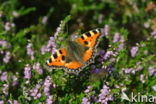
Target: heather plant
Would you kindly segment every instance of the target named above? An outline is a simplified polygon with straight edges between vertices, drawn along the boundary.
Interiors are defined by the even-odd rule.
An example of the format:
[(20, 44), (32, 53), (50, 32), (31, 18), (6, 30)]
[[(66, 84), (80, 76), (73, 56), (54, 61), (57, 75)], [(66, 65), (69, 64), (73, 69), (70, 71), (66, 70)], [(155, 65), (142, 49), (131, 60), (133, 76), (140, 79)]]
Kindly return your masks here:
[[(55, 1), (49, 0), (45, 1), (3, 0), (0, 3), (0, 104), (77, 104), (104, 104), (147, 103), (145, 102), (156, 103), (156, 26), (156, 3), (151, 0), (119, 0), (121, 1), (113, 0), (69, 0)], [(68, 74), (65, 70), (52, 68), (46, 66), (46, 62), (49, 58), (51, 54), (55, 53), (57, 49), (66, 45), (65, 39), (69, 39), (74, 40), (77, 36), (81, 36), (81, 34), (95, 28), (100, 28), (104, 37), (101, 38), (97, 50), (97, 54), (94, 60), (95, 62), (86, 67), (78, 74)], [(141, 95), (145, 95), (153, 99), (146, 101), (146, 98), (142, 101), (138, 100)], [(133, 99), (131, 98), (132, 94), (137, 96)]]

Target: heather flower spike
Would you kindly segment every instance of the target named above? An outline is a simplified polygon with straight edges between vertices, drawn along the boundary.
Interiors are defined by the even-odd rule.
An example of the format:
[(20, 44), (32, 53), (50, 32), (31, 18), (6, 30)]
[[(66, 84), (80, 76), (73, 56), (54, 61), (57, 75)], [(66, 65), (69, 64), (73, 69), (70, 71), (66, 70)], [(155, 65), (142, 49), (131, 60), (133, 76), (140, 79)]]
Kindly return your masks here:
[(109, 87), (105, 85), (104, 84), (102, 90), (101, 88), (101, 93), (99, 95), (98, 101), (96, 101), (102, 104), (107, 104), (109, 102), (107, 101), (112, 101), (113, 99), (112, 95), (110, 94), (110, 90), (111, 91)]
[(154, 0), (55, 0), (47, 0), (46, 2), (43, 0), (20, 0), (1, 0), (0, 3), (0, 104), (112, 104), (136, 103), (145, 104), (147, 103), (156, 104), (156, 22), (156, 4)]
[(34, 58), (34, 51), (32, 47), (32, 43), (28, 43), (27, 48), (26, 46), (27, 50), (27, 55), (31, 57), (31, 60), (35, 59)]
[(29, 64), (27, 64), (24, 69), (24, 78), (26, 79), (30, 79), (31, 77), (31, 68)]
[(131, 56), (134, 57), (135, 57), (137, 53), (139, 48), (137, 46), (133, 46), (130, 51), (131, 52)]

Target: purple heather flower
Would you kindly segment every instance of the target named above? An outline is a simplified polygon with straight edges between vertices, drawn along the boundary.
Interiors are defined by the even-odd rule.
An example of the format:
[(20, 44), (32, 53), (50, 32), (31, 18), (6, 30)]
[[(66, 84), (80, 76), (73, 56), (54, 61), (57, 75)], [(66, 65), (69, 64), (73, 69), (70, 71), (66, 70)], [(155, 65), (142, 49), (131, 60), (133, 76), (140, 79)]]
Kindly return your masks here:
[(13, 82), (12, 80), (12, 86), (16, 86), (18, 83), (18, 79), (16, 75), (13, 75), (12, 78)]
[(91, 65), (91, 68), (92, 70), (96, 68), (96, 66), (95, 65)]
[(27, 50), (27, 55), (31, 57), (31, 60), (35, 59), (34, 58), (34, 52), (32, 47), (32, 43), (28, 43), (27, 48), (26, 46)]
[[(113, 62), (107, 66), (102, 66), (102, 68), (98, 68), (94, 65), (91, 65), (91, 71), (89, 71), (93, 74), (99, 74), (102, 73), (100, 74), (104, 73), (103, 74), (108, 72), (109, 73), (113, 73), (111, 72), (115, 70), (115, 68), (113, 66)], [(112, 57), (112, 59), (113, 59), (113, 58)], [(110, 62), (111, 62), (111, 61), (110, 60)]]
[(8, 100), (9, 104), (19, 104), (17, 100)]
[(61, 33), (62, 32), (65, 24), (64, 20), (63, 22), (62, 20), (59, 26), (60, 27), (57, 27), (55, 34), (54, 32), (54, 37), (50, 37), (50, 40), (49, 40), (47, 45), (42, 46), (41, 51), (42, 54), (45, 54), (47, 52), (52, 52), (52, 53), (56, 52), (56, 47), (55, 40), (60, 40), (58, 39), (59, 33)]
[(155, 77), (156, 73), (156, 68), (150, 67), (148, 69), (149, 73), (152, 77), (153, 74)]
[(15, 24), (10, 22), (6, 22), (4, 27), (6, 31), (10, 31), (14, 26), (15, 28)]
[(39, 91), (40, 87), (41, 89), (41, 84), (39, 83), (37, 84), (36, 84), (35, 88), (31, 89), (30, 92), (30, 96), (31, 96), (35, 99), (37, 99), (41, 97), (41, 93)]
[(0, 19), (3, 15), (3, 11), (0, 11)]
[(59, 28), (58, 26), (54, 35), (54, 38), (57, 39), (57, 38), (60, 32), (61, 34), (62, 30), (63, 26), (64, 28), (64, 22), (62, 20), (59, 26)]
[(109, 86), (108, 88), (105, 84), (101, 90), (101, 93), (99, 95), (98, 101), (96, 101), (102, 104), (107, 104), (109, 102), (107, 101), (112, 101), (113, 99), (112, 94), (111, 96), (110, 91)]
[(116, 84), (115, 87), (116, 88), (120, 88), (121, 86)]
[(122, 69), (124, 73), (125, 72), (127, 74), (131, 74), (129, 73), (134, 74), (138, 71), (142, 70), (144, 68), (137, 63), (136, 65), (138, 66), (135, 68), (124, 68)]
[[(109, 61), (112, 62), (106, 66), (103, 66), (102, 71), (104, 72), (108, 72), (108, 73), (113, 75), (112, 72), (113, 72), (117, 69), (114, 67), (114, 62)], [(113, 59), (113, 58), (112, 57), (112, 59)]]
[(136, 73), (136, 69), (132, 68), (132, 69), (131, 73), (134, 74)]
[(24, 78), (26, 79), (30, 79), (31, 77), (31, 68), (29, 64), (27, 64), (24, 69)]
[(109, 57), (116, 55), (112, 52), (114, 51), (107, 51), (103, 58), (106, 60), (106, 59), (111, 58)]
[(137, 46), (133, 46), (130, 51), (132, 57), (135, 57), (138, 51), (138, 47)]
[(45, 15), (42, 19), (42, 24), (46, 24), (48, 20), (48, 17), (46, 16)]
[(99, 55), (103, 55), (102, 56), (105, 54), (105, 50), (100, 50), (99, 53)]
[(35, 98), (36, 99), (40, 98), (42, 95), (41, 93), (38, 93)]
[(124, 49), (125, 44), (124, 43), (120, 43), (117, 49), (119, 51), (123, 49)]
[(7, 81), (8, 76), (7, 72), (2, 72), (1, 77), (0, 75), (0, 80), (3, 81)]
[(121, 39), (121, 37), (119, 33), (118, 32), (116, 33), (115, 34), (113, 38), (113, 42), (116, 43), (114, 42), (119, 42)]
[(15, 11), (13, 11), (12, 14), (14, 17), (19, 17), (19, 13)]
[(120, 33), (115, 33), (114, 37), (113, 38), (113, 42), (116, 43), (114, 42), (119, 42), (119, 44), (117, 48), (117, 51), (119, 51), (123, 49), (125, 44), (123, 43), (125, 42), (124, 37), (119, 34)]
[(123, 68), (122, 70), (127, 74), (131, 73), (133, 69), (134, 68)]
[(100, 50), (98, 54), (100, 57), (98, 59), (99, 62), (101, 62), (105, 59), (104, 58), (106, 52), (104, 50)]
[(107, 36), (109, 33), (109, 25), (105, 25), (103, 29), (102, 30), (102, 35)]
[(103, 69), (96, 68), (94, 69), (93, 70), (92, 68), (91, 73), (96, 74), (100, 73), (102, 70)]
[(3, 84), (3, 90), (2, 88), (3, 94), (5, 94), (7, 97), (8, 93), (9, 85), (7, 84)]
[(47, 52), (54, 52), (56, 50), (56, 46), (54, 37), (50, 37), (50, 40), (48, 41), (47, 48), (50, 50)]
[(152, 89), (156, 92), (156, 85), (155, 85), (151, 87), (153, 88)]
[(82, 103), (80, 104), (91, 104), (88, 98), (86, 97), (85, 96), (82, 100)]
[(54, 53), (56, 50), (56, 46), (54, 37), (50, 37), (49, 41), (48, 41), (47, 45), (43, 45), (41, 48), (41, 54), (45, 54), (46, 52), (50, 52)]
[(46, 100), (46, 104), (53, 104), (54, 100), (53, 102), (53, 96), (49, 95), (51, 96), (48, 96)]
[(143, 83), (145, 83), (145, 76), (146, 75), (142, 74), (140, 76), (140, 81)]
[(92, 86), (88, 86), (86, 90), (84, 92), (86, 96), (83, 98), (81, 104), (90, 104), (97, 101), (97, 97), (95, 95), (95, 91), (93, 91), (93, 87)]
[(101, 55), (101, 57), (99, 57), (97, 61), (101, 63), (105, 60), (104, 59)]
[(98, 99), (97, 98), (94, 94), (96, 93), (91, 89), (93, 89), (92, 86), (88, 86), (86, 90), (84, 92), (86, 96), (86, 97), (83, 98), (81, 104), (91, 104), (89, 103), (94, 102)]
[(52, 83), (52, 80), (50, 76), (47, 76), (44, 82), (44, 94), (47, 96), (51, 95), (50, 94), (50, 89), (51, 87), (55, 88), (56, 87), (55, 84)]
[(46, 54), (44, 53), (48, 52), (47, 46), (45, 45), (44, 44), (41, 48), (41, 54)]
[(104, 19), (104, 15), (103, 14), (99, 14), (98, 19), (98, 23), (101, 24), (102, 23)]
[(78, 35), (74, 34), (75, 35), (71, 35), (71, 38), (73, 42), (77, 37), (78, 39)]
[(36, 63), (33, 65), (33, 69), (34, 69), (40, 74), (44, 73), (43, 72), (43, 68), (42, 70), (40, 63)]
[(144, 23), (144, 27), (147, 28), (151, 27), (150, 26), (150, 22), (148, 21)]
[(8, 51), (7, 51), (3, 59), (4, 64), (5, 63), (8, 63), (9, 62), (11, 57), (11, 53)]
[(139, 65), (136, 69), (136, 71), (139, 71), (143, 69), (143, 66)]
[(123, 83), (121, 83), (117, 85), (116, 83), (115, 88), (121, 89), (122, 92), (125, 92), (127, 89)]
[(139, 71), (143, 69), (143, 66), (141, 66), (141, 62), (137, 62), (136, 65), (137, 66), (136, 71)]
[(151, 35), (155, 40), (156, 38), (156, 28), (152, 33), (151, 31)]
[(88, 86), (86, 90), (83, 92), (87, 93), (91, 92), (92, 86)]
[(4, 101), (2, 100), (0, 100), (0, 104), (4, 104)]
[(0, 54), (4, 54), (4, 51), (2, 50), (0, 50)]
[(10, 46), (6, 40), (0, 40), (0, 46), (9, 48)]
[(100, 70), (101, 69), (96, 68), (96, 66), (95, 65), (91, 65), (91, 71), (90, 72), (94, 74), (98, 73)]
[(19, 104), (17, 100), (15, 100), (14, 99), (13, 104)]

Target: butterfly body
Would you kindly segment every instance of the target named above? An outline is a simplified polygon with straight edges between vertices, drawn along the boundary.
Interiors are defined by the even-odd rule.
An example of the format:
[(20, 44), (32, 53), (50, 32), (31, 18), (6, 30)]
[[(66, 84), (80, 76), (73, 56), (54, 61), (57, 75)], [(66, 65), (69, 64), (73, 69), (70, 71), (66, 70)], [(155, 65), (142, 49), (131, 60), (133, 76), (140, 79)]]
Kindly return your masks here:
[(63, 69), (67, 69), (73, 72), (79, 72), (81, 68), (82, 69), (88, 65), (93, 62), (93, 60), (96, 55), (96, 48), (99, 42), (99, 37), (100, 39), (101, 35), (100, 29), (94, 29), (96, 30), (92, 30), (83, 34), (82, 35), (82, 36), (77, 38), (73, 41), (71, 41), (71, 40), (66, 43), (68, 43), (66, 48), (61, 48), (54, 54), (51, 57), (47, 62), (47, 65), (57, 69), (58, 68)]

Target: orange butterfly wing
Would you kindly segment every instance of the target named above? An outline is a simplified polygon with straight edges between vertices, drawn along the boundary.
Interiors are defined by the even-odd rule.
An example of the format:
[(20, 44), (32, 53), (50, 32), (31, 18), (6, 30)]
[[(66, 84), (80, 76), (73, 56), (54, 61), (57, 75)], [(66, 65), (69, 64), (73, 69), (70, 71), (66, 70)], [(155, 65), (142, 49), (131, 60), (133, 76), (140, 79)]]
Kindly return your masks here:
[(65, 66), (66, 68), (71, 69), (77, 69), (81, 67), (82, 65), (82, 64), (76, 61), (71, 61), (73, 62), (66, 63)]
[(88, 51), (87, 49), (83, 56), (84, 63), (85, 62), (86, 62), (90, 59), (91, 59), (94, 53), (94, 46), (95, 48), (97, 44), (98, 46), (98, 39), (101, 35), (100, 29), (94, 29), (96, 30), (92, 30), (83, 34), (82, 35), (81, 37), (76, 39), (77, 42), (87, 47), (89, 47)]
[(75, 41), (85, 46), (90, 47), (94, 47), (97, 43), (97, 39), (100, 37), (101, 33), (99, 29), (94, 29), (96, 30), (92, 30), (83, 34), (81, 34), (83, 35), (75, 40)]
[(57, 66), (58, 67), (66, 65), (65, 64), (65, 57), (67, 54), (67, 50), (65, 48), (61, 48), (63, 49), (59, 49), (56, 53), (55, 52), (47, 62), (47, 65), (50, 66), (55, 66), (53, 67)]
[(65, 48), (61, 48), (63, 49), (59, 49), (56, 53), (55, 52), (47, 62), (47, 65), (50, 66), (54, 67), (55, 68), (60, 68), (58, 67), (62, 68), (65, 67), (69, 69), (76, 69), (80, 67), (81, 67), (82, 64), (78, 62), (74, 61), (72, 63), (72, 61), (67, 63), (66, 60), (66, 58), (67, 54), (68, 54), (66, 49)]
[[(94, 54), (95, 50), (94, 48), (98, 45), (97, 41), (98, 43), (98, 38), (100, 37), (101, 33), (99, 29), (94, 29), (96, 30), (92, 30), (83, 34), (82, 35), (82, 36), (74, 40), (78, 43), (84, 46), (88, 47), (88, 50), (85, 51), (82, 58), (85, 61), (83, 62), (87, 62), (87, 64), (89, 64), (89, 60), (93, 58), (95, 56)], [(86, 66), (80, 62), (74, 61), (72, 61), (72, 60), (68, 62), (66, 59), (67, 57), (68, 52), (67, 49), (63, 48), (61, 49), (59, 49), (56, 53), (52, 55), (50, 59), (47, 61), (47, 65), (50, 66), (52, 66), (56, 68), (60, 68), (75, 69), (72, 71), (77, 71), (77, 69), (84, 67)]]

